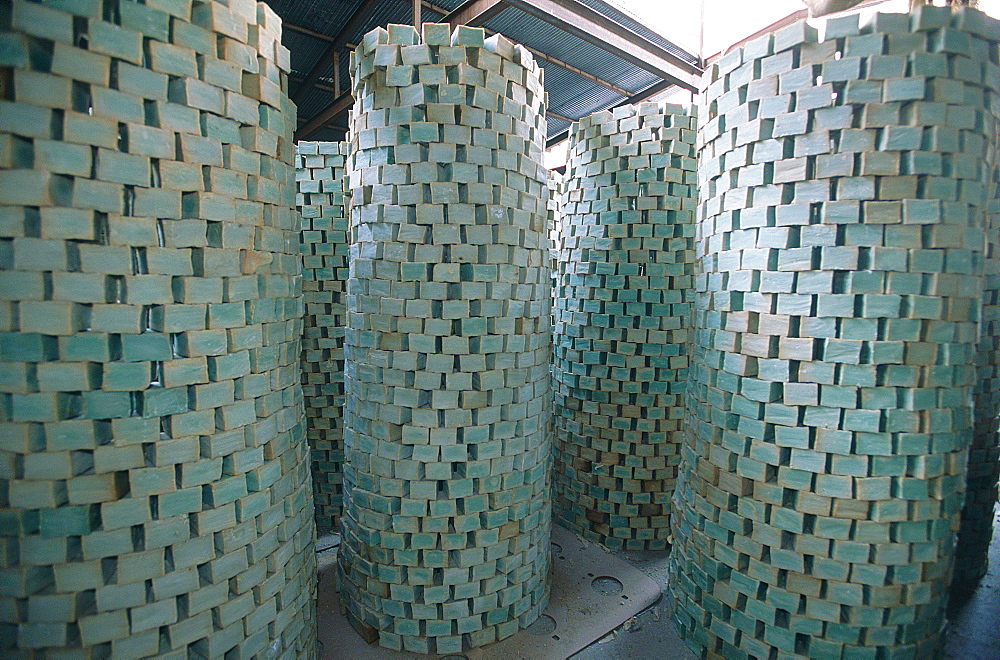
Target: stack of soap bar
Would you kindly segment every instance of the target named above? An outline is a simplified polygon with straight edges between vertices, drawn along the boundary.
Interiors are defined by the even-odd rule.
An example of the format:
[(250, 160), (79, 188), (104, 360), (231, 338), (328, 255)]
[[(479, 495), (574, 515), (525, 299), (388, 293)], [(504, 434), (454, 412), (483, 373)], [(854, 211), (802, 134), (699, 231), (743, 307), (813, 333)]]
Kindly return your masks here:
[(345, 346), (346, 414), (345, 426), (344, 509), (340, 555), (341, 591), (351, 621), (361, 633), (387, 647), (422, 653), (451, 654), (509, 636), (536, 618), (547, 602), (550, 528), (549, 440), (550, 278), (546, 221), (547, 173), (542, 165), (544, 95), (541, 72), (528, 51), (498, 35), (484, 41), (484, 30), (424, 23), (422, 37), (410, 26), (393, 25), (367, 33), (352, 57), (354, 96), (350, 164), (351, 238)]
[(765, 35), (724, 56), (706, 72), (700, 110), (698, 268), (693, 357), (689, 386), (690, 428), (683, 451), (670, 579), (680, 634), (697, 653), (727, 657), (935, 657), (941, 653), (946, 602), (964, 496), (967, 458), (973, 431), (973, 398), (988, 229), (986, 215), (995, 178), (999, 23), (976, 10), (927, 6), (910, 15), (878, 14), (861, 26), (856, 15), (827, 21), (823, 41), (804, 21)]
[(343, 350), (348, 253), (345, 185), (346, 181), (346, 166), (349, 144), (345, 142), (299, 142), (296, 146), (297, 207), (302, 217), (303, 294), (305, 305), (304, 330), (302, 342), (302, 382), (306, 414), (306, 434), (310, 448), (317, 528), (321, 532), (337, 529), (342, 510), (343, 456), (343, 413), (344, 399)]
[(993, 536), (994, 510), (998, 496), (998, 479), (1000, 475), (1000, 339), (1000, 166), (994, 170), (994, 197), (987, 219), (988, 223), (981, 330), (977, 360), (978, 381), (975, 396), (975, 430), (969, 453), (967, 487), (957, 543), (955, 568), (952, 580), (953, 590), (959, 593), (973, 591), (989, 569), (989, 550)]
[(597, 113), (574, 123), (570, 136), (569, 157), (563, 195), (557, 281), (554, 296), (554, 503), (556, 518), (569, 529), (614, 549), (665, 549), (670, 538), (668, 507), (676, 480), (682, 431), (693, 276), (694, 211), (696, 200), (693, 115), (677, 105), (646, 103)]
[(561, 209), (561, 201), (564, 179), (562, 174), (555, 170), (549, 170), (548, 186), (549, 198), (547, 204), (547, 229), (549, 241), (550, 266), (552, 273), (553, 288), (556, 282), (558, 263), (558, 236), (562, 222)]
[(301, 310), (298, 214), (294, 213), (292, 154), (296, 110), (287, 97), (288, 51), (280, 45), (281, 22), (266, 4), (246, 1), (48, 2), (5, 2), (0, 54), (4, 94), (0, 106), (0, 458), (0, 655), (7, 657), (315, 657), (315, 536), (299, 376)]

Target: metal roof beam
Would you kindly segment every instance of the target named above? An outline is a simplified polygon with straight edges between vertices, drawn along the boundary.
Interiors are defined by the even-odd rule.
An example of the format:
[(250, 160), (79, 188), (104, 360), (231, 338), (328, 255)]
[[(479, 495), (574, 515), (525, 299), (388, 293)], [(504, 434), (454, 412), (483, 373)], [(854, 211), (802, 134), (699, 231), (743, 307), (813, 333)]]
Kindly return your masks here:
[(622, 96), (629, 97), (633, 92), (609, 82), (556, 58), (534, 48), (526, 47), (533, 54), (535, 58), (541, 60), (568, 71), (588, 81), (606, 88)]
[(353, 33), (362, 22), (371, 8), (375, 6), (377, 0), (364, 0), (345, 25), (333, 39), (324, 53), (320, 56), (294, 94), (292, 99), (296, 104), (300, 104), (312, 89), (325, 68), (332, 60), (335, 53), (345, 46), (347, 38)]
[[(335, 42), (334, 37), (318, 32), (309, 29), (304, 27), (288, 23), (283, 23), (283, 27), (287, 28), (294, 32), (298, 32), (320, 40), (332, 43)], [(349, 50), (356, 48), (357, 44), (350, 42), (343, 42), (342, 47)]]
[[(326, 128), (342, 132), (346, 134), (349, 130), (347, 126), (332, 123), (328, 123), (322, 128)], [(307, 120), (303, 118), (299, 118), (296, 122), (300, 125), (304, 124)]]
[(348, 92), (338, 97), (327, 107), (311, 118), (296, 131), (295, 138), (297, 140), (305, 139), (318, 131), (328, 124), (337, 116), (349, 110), (354, 101), (352, 94)]
[(504, 0), (509, 4), (530, 15), (534, 16), (656, 75), (671, 83), (696, 92), (701, 70), (695, 63), (687, 62), (625, 26), (613, 21), (575, 0)]
[(289, 30), (310, 36), (317, 39), (328, 42), (335, 42), (334, 38), (328, 35), (294, 24), (286, 22), (283, 22), (283, 27)]
[[(332, 93), (339, 94), (334, 87), (321, 83), (315, 83), (314, 86), (318, 89)], [(289, 80), (296, 82), (301, 82), (305, 79), (298, 76), (289, 75)]]
[[(600, 78), (566, 62), (529, 46), (522, 44), (522, 46), (531, 52), (536, 58), (559, 67), (595, 84), (602, 86), (622, 96), (629, 97), (633, 92)], [(424, 0), (423, 5), (444, 17), (448, 16), (447, 10), (428, 1)], [(479, 25), (503, 10), (502, 5), (495, 14), (486, 17), (479, 21)], [(484, 26), (485, 33), (489, 36), (496, 34), (496, 32)], [(446, 17), (437, 22), (449, 22)], [(503, 0), (497, 3), (503, 5)]]
[[(522, 44), (522, 46), (528, 50), (538, 59), (559, 67), (595, 84), (602, 86), (622, 96), (629, 97), (633, 92), (600, 78), (566, 62), (532, 47)], [(475, 23), (463, 23), (467, 25), (481, 25), (504, 9), (504, 0), (484, 0), (498, 10), (487, 15), (478, 17)], [(449, 22), (454, 27), (457, 23), (451, 19), (444, 9), (424, 0), (424, 6), (445, 16), (438, 22)], [(496, 34), (496, 32), (484, 26), (485, 33), (490, 36)], [(453, 14), (463, 10), (460, 6)], [(474, 3), (467, 2), (466, 6)]]
[(559, 114), (550, 110), (546, 110), (545, 117), (551, 117), (555, 119), (563, 121), (568, 123), (572, 123), (577, 120), (572, 118)]
[(481, 25), (504, 10), (507, 6), (503, 0), (468, 0), (453, 11), (442, 18), (440, 22), (450, 24), (453, 30), (459, 25), (476, 26)]

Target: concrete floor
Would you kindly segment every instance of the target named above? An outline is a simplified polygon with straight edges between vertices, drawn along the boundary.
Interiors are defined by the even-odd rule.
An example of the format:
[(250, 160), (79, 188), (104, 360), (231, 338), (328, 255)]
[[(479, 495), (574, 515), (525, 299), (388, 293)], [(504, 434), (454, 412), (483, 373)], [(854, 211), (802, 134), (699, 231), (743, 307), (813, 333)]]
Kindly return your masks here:
[(953, 600), (949, 608), (949, 629), (945, 657), (956, 660), (1000, 660), (1000, 507), (995, 507), (994, 512), (993, 539), (990, 547), (989, 570), (976, 589), (966, 600)]
[[(993, 540), (990, 552), (990, 569), (976, 590), (965, 600), (952, 602), (949, 612), (949, 622), (945, 653), (945, 658), (957, 660), (1000, 660), (1000, 506), (995, 511)], [(670, 619), (670, 603), (668, 597), (662, 597), (660, 601), (611, 633), (571, 657), (575, 660), (633, 660), (641, 658), (655, 658), (659, 660), (693, 660), (697, 658), (681, 641)], [(654, 552), (621, 552), (616, 555), (650, 576), (665, 590), (667, 582), (667, 559), (670, 551)]]

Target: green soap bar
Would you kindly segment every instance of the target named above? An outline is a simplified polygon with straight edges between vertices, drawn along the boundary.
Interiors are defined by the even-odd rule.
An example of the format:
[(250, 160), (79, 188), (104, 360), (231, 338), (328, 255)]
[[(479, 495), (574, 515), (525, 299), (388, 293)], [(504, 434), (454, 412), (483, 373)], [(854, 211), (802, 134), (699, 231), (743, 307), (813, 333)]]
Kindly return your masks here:
[(148, 46), (149, 60), (149, 67), (158, 72), (181, 78), (187, 77), (192, 78), (198, 78), (198, 68), (195, 57), (195, 52), (189, 49), (158, 41), (150, 41)]
[(132, 264), (132, 255), (129, 247), (120, 246), (81, 245), (79, 251), (80, 256), (81, 270), (85, 272), (108, 274), (131, 275), (133, 271)]
[(143, 414), (147, 416), (159, 416), (177, 414), (188, 411), (188, 387), (174, 387), (172, 388), (154, 388), (146, 390), (142, 395), (143, 407)]
[(423, 39), (423, 43), (427, 45), (444, 46), (449, 46), (451, 43), (451, 26), (446, 23), (425, 23), (421, 25)]
[(82, 617), (76, 621), (79, 627), (81, 640), (84, 645), (89, 646), (118, 639), (123, 639), (129, 637), (129, 625), (127, 611), (123, 609), (117, 611), (101, 613), (91, 616)]
[(92, 21), (88, 27), (89, 35), (88, 50), (110, 56), (137, 65), (141, 65), (142, 59), (142, 36), (135, 32), (104, 21)]
[(171, 281), (170, 276), (154, 275), (139, 275), (132, 277), (126, 277), (125, 281), (126, 297), (129, 303), (142, 305), (157, 304), (172, 300)]
[(77, 391), (91, 389), (97, 380), (97, 372), (93, 369), (100, 367), (87, 363), (46, 363), (38, 365), (37, 372), (38, 389), (44, 391)]
[[(172, 21), (173, 39), (174, 43), (191, 49), (200, 54), (213, 57), (217, 56), (216, 38), (213, 32), (187, 22), (186, 20)], [(183, 19), (187, 18), (190, 14), (190, 3), (186, 0), (180, 0), (170, 3), (161, 1), (147, 3)], [(173, 7), (168, 7), (167, 4), (173, 4)]]
[(96, 304), (91, 307), (90, 329), (93, 331), (120, 334), (137, 334), (142, 332), (142, 316), (143, 308), (139, 305), (113, 304)]
[(461, 46), (483, 48), (485, 41), (485, 33), (483, 28), (478, 28), (459, 25), (453, 30), (451, 41), (451, 46)]
[(172, 387), (206, 382), (208, 378), (207, 362), (203, 358), (199, 359), (179, 359), (167, 361), (162, 365), (162, 382), (164, 387)]
[[(206, 278), (202, 277), (194, 278), (187, 277), (183, 278), (174, 277), (172, 281), (173, 294), (176, 300), (190, 304), (219, 302), (223, 299), (224, 283), (223, 278)], [(174, 240), (183, 241), (174, 234)]]
[(926, 79), (922, 76), (913, 76), (905, 78), (893, 78), (885, 81), (885, 96), (884, 100), (887, 102), (917, 100), (923, 100), (926, 95)]
[(151, 332), (140, 334), (122, 335), (121, 340), (122, 359), (129, 362), (156, 361), (168, 360), (173, 357), (169, 335)]
[(159, 515), (162, 517), (169, 517), (197, 512), (201, 509), (202, 503), (202, 494), (200, 488), (189, 488), (170, 492), (165, 491), (158, 497), (159, 507)]
[(34, 3), (16, 4), (13, 9), (11, 25), (14, 29), (35, 36), (67, 44), (73, 42), (72, 16), (65, 12)]
[(241, 302), (236, 303), (216, 304), (209, 304), (208, 309), (209, 327), (218, 328), (238, 327), (246, 324), (245, 311), (245, 305)]
[(84, 145), (78, 145), (64, 142), (47, 140), (36, 140), (34, 144), (35, 168), (57, 173), (88, 177), (91, 169), (91, 149)]
[(206, 305), (184, 305), (177, 304), (154, 307), (151, 317), (152, 329), (167, 333), (174, 333), (186, 331), (204, 329), (206, 321)]
[[(104, 274), (88, 273), (53, 272), (52, 276), (53, 294), (54, 299), (91, 303), (104, 303), (108, 298), (108, 281)], [(30, 295), (23, 295), (24, 299), (34, 297)], [(29, 291), (25, 286), (18, 290)]]
[(170, 15), (148, 6), (135, 4), (130, 4), (119, 8), (121, 25), (125, 29), (139, 32), (146, 36), (161, 42), (170, 42)]
[(89, 534), (96, 525), (91, 507), (85, 506), (63, 506), (57, 509), (44, 509), (39, 512), (39, 530), (43, 537), (83, 536)]
[[(173, 134), (169, 131), (154, 127), (133, 124), (128, 127), (129, 152), (139, 155), (167, 159), (173, 158), (175, 154), (175, 147)], [(152, 188), (140, 188), (135, 190), (137, 196), (136, 203), (135, 215), (146, 217), (180, 217), (173, 209), (179, 206), (179, 192)], [(148, 205), (143, 213), (138, 209), (140, 192), (146, 200), (151, 194), (164, 201), (164, 208), (156, 212), (149, 212)]]
[[(203, 119), (205, 134), (207, 138), (218, 140), (224, 143), (241, 143), (240, 125), (236, 121), (223, 117), (217, 116), (213, 114), (207, 114)], [(217, 97), (211, 92), (206, 91), (205, 98), (203, 100), (209, 103), (213, 103), (217, 101)], [(269, 146), (257, 147), (257, 150), (264, 151), (271, 151), (273, 148)]]
[(132, 634), (170, 624), (175, 623), (178, 616), (176, 599), (169, 599), (130, 609), (131, 630)]
[(91, 392), (83, 392), (80, 396), (80, 416), (85, 419), (99, 419), (121, 417), (128, 417), (132, 412), (132, 403), (127, 392), (106, 392), (95, 391)]
[(10, 394), (12, 420), (18, 422), (51, 422), (73, 417), (79, 404), (75, 396), (59, 393), (36, 393), (32, 394)]
[(136, 496), (142, 496), (169, 492), (174, 489), (174, 470), (173, 465), (159, 468), (146, 468), (129, 471), (129, 482), (132, 493)]

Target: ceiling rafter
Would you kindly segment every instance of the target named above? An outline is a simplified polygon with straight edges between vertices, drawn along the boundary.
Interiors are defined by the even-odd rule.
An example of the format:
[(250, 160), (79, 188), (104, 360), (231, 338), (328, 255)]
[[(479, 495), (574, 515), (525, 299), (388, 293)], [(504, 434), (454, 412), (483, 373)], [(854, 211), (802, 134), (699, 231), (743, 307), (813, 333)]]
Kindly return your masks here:
[(338, 116), (349, 109), (354, 101), (353, 96), (348, 91), (339, 96), (329, 105), (313, 117), (309, 119), (296, 131), (295, 136), (296, 140), (306, 139), (320, 130)]
[(334, 37), (321, 33), (299, 25), (286, 22), (284, 22), (283, 27), (294, 32), (298, 32), (323, 41), (334, 43), (335, 41)]
[(505, 0), (468, 0), (453, 11), (442, 18), (441, 22), (450, 24), (453, 29), (460, 25), (466, 25), (472, 27), (481, 25), (507, 8)]
[(346, 40), (358, 27), (367, 15), (370, 9), (374, 7), (378, 0), (364, 0), (345, 25), (335, 37), (326, 50), (315, 63), (305, 77), (304, 81), (300, 84), (292, 98), (296, 104), (300, 104), (312, 89), (327, 66), (332, 62), (334, 54), (346, 45)]
[(689, 90), (696, 91), (701, 70), (697, 65), (682, 59), (655, 43), (625, 26), (605, 17), (576, 0), (504, 0), (509, 4), (562, 30), (652, 73), (665, 80)]

